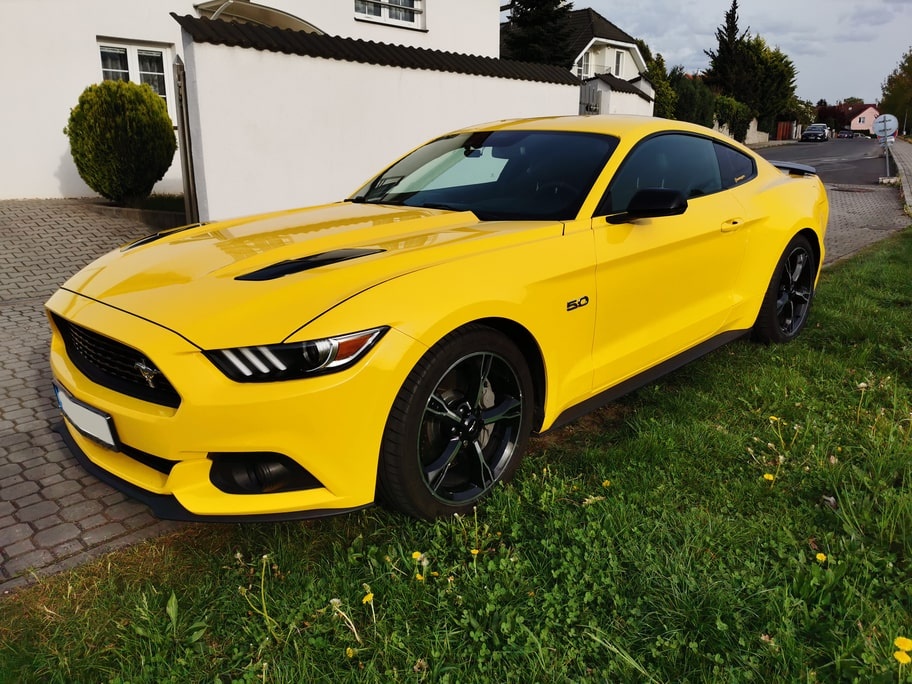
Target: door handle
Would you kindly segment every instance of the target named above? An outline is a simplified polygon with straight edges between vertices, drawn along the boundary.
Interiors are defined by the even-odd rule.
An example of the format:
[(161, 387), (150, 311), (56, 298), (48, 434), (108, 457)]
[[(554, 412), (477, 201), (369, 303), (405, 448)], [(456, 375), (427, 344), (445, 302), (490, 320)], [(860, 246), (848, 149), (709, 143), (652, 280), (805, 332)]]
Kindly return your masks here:
[(744, 225), (745, 221), (740, 218), (733, 218), (723, 222), (721, 225), (721, 232), (725, 233), (730, 232), (736, 231)]

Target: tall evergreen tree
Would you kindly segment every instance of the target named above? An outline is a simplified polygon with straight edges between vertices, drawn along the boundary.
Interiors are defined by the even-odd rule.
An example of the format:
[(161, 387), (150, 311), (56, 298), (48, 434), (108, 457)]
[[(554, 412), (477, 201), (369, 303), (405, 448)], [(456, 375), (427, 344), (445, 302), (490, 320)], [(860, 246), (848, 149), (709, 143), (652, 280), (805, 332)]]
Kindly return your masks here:
[(505, 27), (503, 57), (509, 59), (548, 64), (570, 68), (574, 55), (570, 54), (570, 13), (573, 3), (560, 0), (513, 0), (510, 6), (509, 24)]
[(791, 108), (796, 90), (795, 80), (797, 72), (791, 60), (777, 48), (770, 48), (761, 36), (751, 36), (748, 30), (741, 31), (738, 24), (738, 0), (734, 0), (725, 15), (725, 23), (716, 30), (717, 50), (704, 51), (710, 59), (710, 67), (704, 74), (705, 83), (719, 95), (728, 97), (746, 105), (758, 119), (759, 129), (771, 132), (777, 119)]
[(716, 51), (708, 50), (703, 51), (710, 58), (710, 67), (703, 75), (706, 84), (718, 92), (725, 95), (734, 96), (739, 87), (746, 77), (748, 57), (745, 46), (749, 30), (741, 32), (738, 25), (738, 0), (732, 0), (732, 4), (725, 15), (725, 23), (717, 29), (716, 36), (718, 47)]

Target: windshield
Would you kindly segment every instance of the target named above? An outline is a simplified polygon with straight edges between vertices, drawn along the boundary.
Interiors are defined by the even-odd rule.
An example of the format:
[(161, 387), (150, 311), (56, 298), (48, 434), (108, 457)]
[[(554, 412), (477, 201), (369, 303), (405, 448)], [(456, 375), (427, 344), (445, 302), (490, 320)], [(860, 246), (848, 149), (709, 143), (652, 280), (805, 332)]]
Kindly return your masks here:
[(567, 220), (575, 218), (593, 183), (617, 145), (617, 138), (598, 134), (556, 131), (482, 131), (448, 136), (433, 141), (408, 155), (360, 189), (352, 201), (358, 202), (448, 209), (456, 211), (473, 211), (480, 220)]

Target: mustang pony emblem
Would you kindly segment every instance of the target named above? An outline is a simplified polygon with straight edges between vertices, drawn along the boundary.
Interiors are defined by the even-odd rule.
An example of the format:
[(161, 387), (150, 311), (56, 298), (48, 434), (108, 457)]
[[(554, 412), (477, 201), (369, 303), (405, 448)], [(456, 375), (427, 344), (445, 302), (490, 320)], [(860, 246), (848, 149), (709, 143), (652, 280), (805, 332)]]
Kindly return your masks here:
[(161, 374), (159, 370), (153, 366), (148, 366), (143, 358), (134, 364), (134, 368), (141, 374), (143, 378), (150, 388), (155, 388), (154, 381), (155, 377)]

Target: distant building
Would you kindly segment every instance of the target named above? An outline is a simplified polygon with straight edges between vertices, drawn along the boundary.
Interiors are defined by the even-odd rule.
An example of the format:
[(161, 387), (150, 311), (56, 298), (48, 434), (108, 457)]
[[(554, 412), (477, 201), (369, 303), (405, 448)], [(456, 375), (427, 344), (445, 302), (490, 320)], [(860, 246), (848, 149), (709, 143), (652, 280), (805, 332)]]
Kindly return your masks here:
[(846, 113), (850, 129), (855, 132), (861, 132), (867, 134), (871, 133), (874, 121), (880, 114), (875, 105), (867, 104), (856, 104), (852, 105), (841, 105)]

